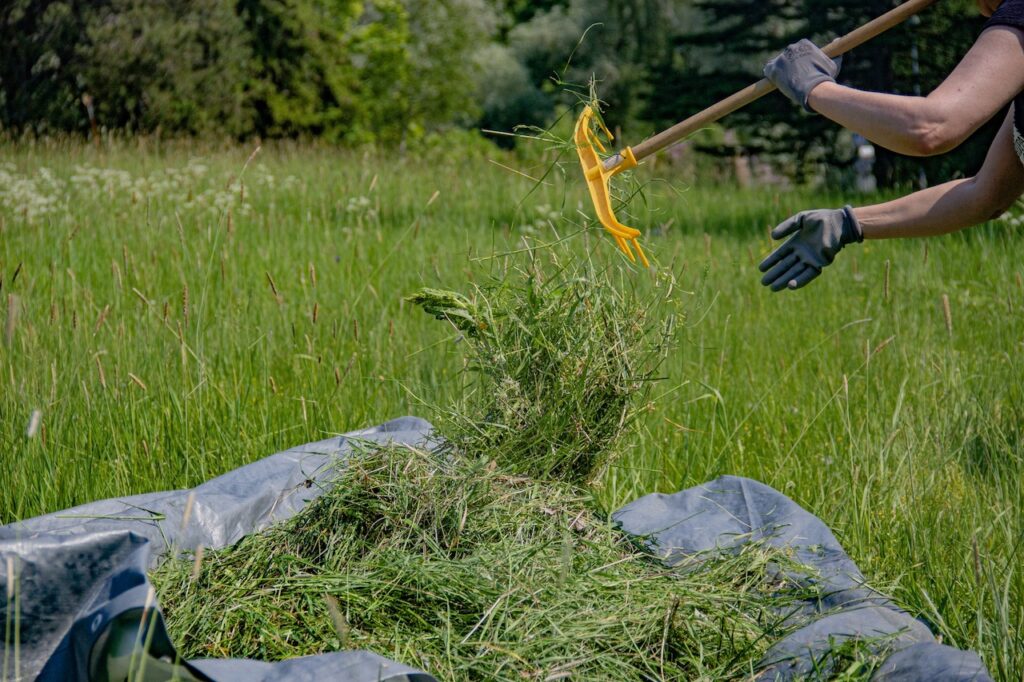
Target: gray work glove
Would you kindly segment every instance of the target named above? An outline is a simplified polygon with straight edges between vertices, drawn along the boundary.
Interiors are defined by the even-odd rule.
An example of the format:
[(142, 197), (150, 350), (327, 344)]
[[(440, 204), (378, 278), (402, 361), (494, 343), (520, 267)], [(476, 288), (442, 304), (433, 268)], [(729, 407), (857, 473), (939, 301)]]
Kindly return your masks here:
[(864, 236), (850, 206), (834, 210), (824, 209), (804, 211), (791, 217), (773, 229), (771, 235), (773, 239), (781, 239), (792, 234), (790, 239), (769, 255), (759, 266), (760, 271), (766, 273), (760, 282), (771, 287), (772, 291), (779, 291), (785, 288), (799, 289), (818, 276), (823, 268), (832, 263), (837, 253), (847, 244), (863, 242)]
[(825, 81), (835, 82), (841, 66), (841, 58), (831, 59), (809, 40), (805, 39), (790, 45), (779, 55), (765, 64), (763, 72), (765, 77), (775, 85), (782, 93), (809, 112), (808, 96), (813, 88)]

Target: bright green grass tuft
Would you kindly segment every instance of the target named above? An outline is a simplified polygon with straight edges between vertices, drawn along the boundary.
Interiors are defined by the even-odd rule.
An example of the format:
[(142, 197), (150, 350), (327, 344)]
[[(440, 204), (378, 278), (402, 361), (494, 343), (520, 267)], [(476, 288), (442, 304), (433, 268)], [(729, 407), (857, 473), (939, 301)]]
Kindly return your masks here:
[(406, 299), (466, 334), (462, 339), (468, 377), (461, 397), (452, 408), (443, 410), (436, 425), (451, 449), (491, 458), (512, 471), (533, 477), (578, 482), (587, 481), (608, 465), (622, 437), (632, 431), (637, 417), (647, 406), (661, 364), (676, 345), (677, 316), (684, 314), (670, 297), (675, 283), (667, 274), (654, 288), (637, 287), (631, 279), (614, 278), (614, 272), (597, 270), (590, 259), (577, 260), (562, 247), (531, 260), (526, 270), (517, 268), (475, 289), (472, 297), (426, 288)]

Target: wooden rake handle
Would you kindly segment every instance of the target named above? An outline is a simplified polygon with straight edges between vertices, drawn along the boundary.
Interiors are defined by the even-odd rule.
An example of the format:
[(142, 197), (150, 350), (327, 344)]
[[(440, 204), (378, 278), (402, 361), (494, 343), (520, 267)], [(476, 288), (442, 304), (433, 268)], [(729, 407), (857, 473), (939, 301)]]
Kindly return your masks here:
[[(750, 104), (776, 89), (770, 81), (763, 79), (741, 90), (700, 112), (661, 132), (632, 148), (636, 160), (640, 161), (671, 146), (704, 127)], [(838, 57), (896, 26), (933, 4), (938, 0), (908, 0), (892, 10), (828, 44), (822, 50), (831, 58)], [(621, 154), (615, 154), (604, 161), (604, 169), (612, 170), (623, 161)]]

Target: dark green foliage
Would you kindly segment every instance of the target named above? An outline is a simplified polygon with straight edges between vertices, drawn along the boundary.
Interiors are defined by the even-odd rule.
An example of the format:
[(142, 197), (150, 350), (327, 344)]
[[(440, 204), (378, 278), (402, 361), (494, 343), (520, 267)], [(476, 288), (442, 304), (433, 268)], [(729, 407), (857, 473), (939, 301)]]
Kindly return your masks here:
[[(526, 67), (509, 47), (495, 43), (482, 48), (475, 55), (479, 68), (481, 86), (478, 95), (478, 105), (481, 111), (480, 124), (483, 129), (504, 132), (512, 131), (518, 126), (543, 126), (551, 119), (554, 109), (554, 100), (535, 83)], [(513, 146), (515, 138), (507, 136), (497, 136), (494, 141), (503, 146)]]
[(216, 0), (177, 0), (155, 3), (150, 0), (111, 0), (108, 11), (93, 13), (82, 37), (78, 37), (74, 63), (78, 85), (94, 97), (97, 119), (105, 126), (145, 131), (160, 127), (191, 133), (222, 133), (239, 136), (252, 128), (252, 116), (244, 86), (250, 55), (241, 22), (229, 4)]
[[(41, 129), (86, 129), (88, 124), (79, 101), (80, 93), (73, 68), (76, 57), (77, 37), (83, 27), (87, 10), (82, 2), (48, 2), (44, 0), (14, 0), (0, 5), (0, 42), (3, 46), (3, 56), (0, 60), (0, 126), (7, 127), (35, 126)], [(108, 3), (96, 2), (97, 8), (103, 7)]]
[(251, 74), (248, 85), (255, 117), (255, 131), (262, 136), (286, 136), (301, 133), (324, 134), (340, 126), (350, 126), (354, 123), (356, 106), (354, 88), (357, 78), (343, 41), (346, 30), (359, 14), (362, 3), (346, 1), (317, 4), (291, 0), (238, 0), (238, 12), (246, 28), (252, 53)]
[(646, 77), (648, 70), (671, 50), (670, 38), (679, 8), (667, 0), (572, 0), (532, 14), (529, 20), (515, 26), (508, 34), (508, 45), (528, 71), (531, 79), (551, 100), (562, 104), (575, 103), (574, 95), (565, 93), (563, 89), (586, 90), (586, 85), (593, 77), (607, 106), (607, 121), (611, 127), (626, 126), (641, 135), (649, 131), (649, 122), (643, 119), (642, 104), (651, 93), (651, 85)]
[(497, 18), (483, 0), (239, 0), (235, 3), (212, 0), (101, 0), (92, 4), (65, 0), (17, 0), (0, 8), (0, 41), (4, 46), (4, 58), (0, 64), (0, 128), (34, 132), (87, 131), (89, 126), (82, 95), (92, 95), (99, 126), (139, 132), (156, 131), (274, 137), (318, 136), (349, 142), (397, 142), (422, 136), (426, 131), (456, 124), (468, 125), (476, 121), (476, 66), (471, 54), (490, 39)]
[(547, 11), (557, 6), (564, 7), (568, 4), (568, 0), (499, 0), (498, 4), (501, 5), (514, 24), (522, 23), (531, 19), (538, 13)]
[(250, 129), (251, 121), (242, 90), (249, 57), (242, 26), (230, 5), (216, 0), (177, 0), (155, 3), (144, 0), (102, 0), (93, 3), (53, 0), (15, 0), (0, 9), (0, 40), (4, 45), (4, 57), (0, 62), (0, 128), (27, 129), (38, 131), (88, 130), (88, 119), (80, 98), (87, 93), (93, 96), (100, 126), (150, 131), (158, 127), (185, 132), (224, 132), (237, 135)]
[[(0, 5), (0, 129), (13, 133), (87, 132), (90, 128), (81, 96), (92, 95), (100, 127), (132, 131), (270, 137), (316, 137), (351, 145), (370, 143), (406, 146), (453, 127), (511, 132), (518, 125), (545, 127), (595, 81), (609, 126), (631, 141), (650, 135), (759, 79), (763, 61), (794, 40), (808, 36), (821, 44), (892, 8), (889, 0), (539, 0), (132, 0), (13, 0)], [(970, 0), (952, 0), (929, 7), (920, 17), (868, 43), (847, 57), (840, 79), (858, 88), (899, 93), (929, 92), (948, 74), (976, 38), (981, 22)], [(826, 164), (841, 178), (855, 159), (849, 135), (821, 116), (808, 116), (779, 96), (771, 96), (723, 121), (738, 136), (701, 136), (699, 149), (721, 157), (755, 153), (801, 181)], [(975, 171), (982, 160), (997, 120), (956, 151), (936, 159), (906, 159), (879, 148), (875, 172), (881, 187), (916, 181), (922, 171), (932, 183)], [(498, 143), (513, 146), (515, 137), (498, 136)]]
[(475, 68), (471, 55), (494, 32), (494, 17), (482, 0), (337, 0), (330, 2), (303, 0), (239, 0), (239, 11), (249, 31), (255, 61), (252, 85), (259, 134), (273, 136), (311, 134), (352, 142), (404, 142), (429, 130), (456, 124), (468, 125), (475, 120)]

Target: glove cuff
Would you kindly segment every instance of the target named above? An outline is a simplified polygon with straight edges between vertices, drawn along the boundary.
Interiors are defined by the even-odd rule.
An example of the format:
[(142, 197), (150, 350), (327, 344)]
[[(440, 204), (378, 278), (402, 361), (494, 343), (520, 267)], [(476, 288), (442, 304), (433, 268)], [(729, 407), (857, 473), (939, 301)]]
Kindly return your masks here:
[(804, 89), (802, 93), (802, 100), (801, 105), (805, 112), (816, 114), (818, 113), (809, 106), (809, 97), (812, 90), (817, 86), (825, 82), (835, 82), (834, 78), (826, 74), (821, 74), (811, 78), (803, 85)]
[(843, 242), (848, 243), (860, 243), (864, 241), (863, 231), (853, 212), (852, 205), (845, 205), (842, 210), (844, 214), (843, 237)]

